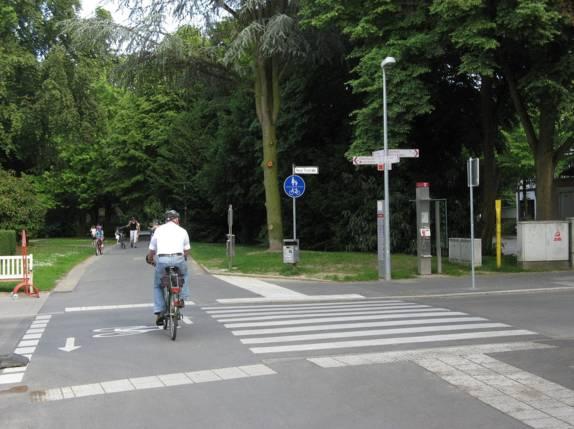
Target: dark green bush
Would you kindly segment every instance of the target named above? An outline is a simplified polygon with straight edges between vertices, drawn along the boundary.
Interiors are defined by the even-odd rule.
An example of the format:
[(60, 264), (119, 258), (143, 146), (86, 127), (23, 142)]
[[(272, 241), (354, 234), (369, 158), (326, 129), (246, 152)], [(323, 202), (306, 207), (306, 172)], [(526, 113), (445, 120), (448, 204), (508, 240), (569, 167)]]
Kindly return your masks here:
[(12, 230), (0, 230), (0, 255), (6, 256), (7, 255), (16, 255), (16, 231)]

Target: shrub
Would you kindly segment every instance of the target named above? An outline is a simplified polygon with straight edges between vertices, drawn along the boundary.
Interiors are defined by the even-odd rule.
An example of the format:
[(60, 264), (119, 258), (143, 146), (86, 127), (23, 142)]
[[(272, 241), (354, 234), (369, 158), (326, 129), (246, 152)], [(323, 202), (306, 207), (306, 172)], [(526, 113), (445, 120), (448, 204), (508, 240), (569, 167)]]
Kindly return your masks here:
[(11, 255), (16, 255), (16, 231), (12, 230), (0, 230), (0, 255), (4, 256)]
[(48, 203), (42, 195), (37, 189), (32, 177), (28, 176), (16, 177), (13, 173), (0, 169), (0, 229), (13, 230), (19, 231), (25, 229), (29, 236), (35, 236), (43, 226)]

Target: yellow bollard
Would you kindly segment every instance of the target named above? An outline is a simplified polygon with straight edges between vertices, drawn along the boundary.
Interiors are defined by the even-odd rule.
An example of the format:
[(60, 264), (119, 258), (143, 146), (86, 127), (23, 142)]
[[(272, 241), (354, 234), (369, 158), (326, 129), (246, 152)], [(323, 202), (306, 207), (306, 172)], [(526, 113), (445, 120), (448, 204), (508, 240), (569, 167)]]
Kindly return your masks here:
[(499, 200), (495, 200), (496, 224), (496, 264), (497, 268), (501, 268), (501, 249), (502, 245), (501, 240), (501, 200), (497, 199)]

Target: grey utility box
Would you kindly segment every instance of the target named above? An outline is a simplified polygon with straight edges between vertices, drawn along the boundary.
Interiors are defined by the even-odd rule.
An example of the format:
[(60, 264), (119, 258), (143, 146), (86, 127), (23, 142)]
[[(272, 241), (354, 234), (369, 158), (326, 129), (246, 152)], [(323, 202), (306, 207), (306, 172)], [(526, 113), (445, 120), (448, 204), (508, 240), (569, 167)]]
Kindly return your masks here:
[(299, 260), (299, 239), (284, 239), (283, 242), (283, 262), (287, 264), (296, 264)]

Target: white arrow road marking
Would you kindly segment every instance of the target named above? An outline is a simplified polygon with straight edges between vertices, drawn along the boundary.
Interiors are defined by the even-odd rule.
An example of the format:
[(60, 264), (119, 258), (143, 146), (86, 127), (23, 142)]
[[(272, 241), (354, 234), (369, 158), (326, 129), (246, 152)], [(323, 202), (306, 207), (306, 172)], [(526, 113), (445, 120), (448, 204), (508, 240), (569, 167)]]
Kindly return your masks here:
[(68, 337), (66, 340), (66, 342), (65, 347), (61, 347), (57, 349), (67, 352), (70, 352), (75, 350), (81, 348), (81, 346), (76, 346), (74, 345), (75, 341), (75, 338), (73, 337)]

